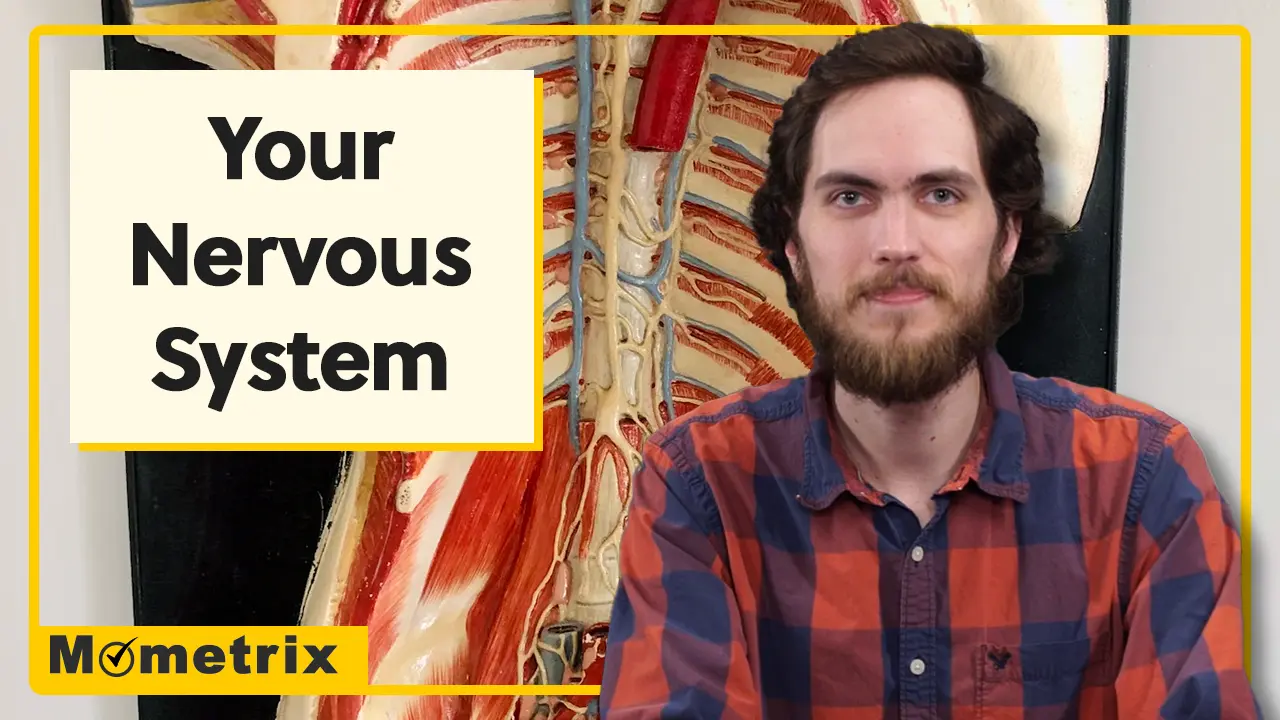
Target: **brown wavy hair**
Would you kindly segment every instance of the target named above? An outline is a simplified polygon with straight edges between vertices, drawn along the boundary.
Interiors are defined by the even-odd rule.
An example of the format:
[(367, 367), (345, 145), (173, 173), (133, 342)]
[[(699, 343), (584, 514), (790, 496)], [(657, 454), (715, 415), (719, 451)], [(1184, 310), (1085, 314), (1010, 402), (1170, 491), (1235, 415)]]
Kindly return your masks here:
[(785, 280), (789, 305), (797, 307), (797, 281), (785, 253), (786, 242), (798, 236), (796, 225), (810, 163), (812, 136), (819, 116), (832, 99), (851, 90), (877, 82), (903, 77), (934, 77), (950, 83), (962, 92), (976, 129), (983, 175), (995, 204), (1000, 228), (1010, 216), (1021, 218), (1021, 239), (1010, 269), (997, 287), (997, 330), (1001, 334), (1021, 318), (1024, 276), (1049, 272), (1058, 258), (1057, 237), (1067, 229), (1043, 209), (1045, 187), (1043, 169), (1038, 149), (1039, 131), (1037, 124), (1021, 107), (986, 83), (989, 66), (982, 44), (968, 32), (916, 23), (907, 23), (854, 35), (816, 60), (794, 94), (786, 101), (769, 139), (766, 176), (753, 198), (750, 210), (753, 229), (770, 262)]

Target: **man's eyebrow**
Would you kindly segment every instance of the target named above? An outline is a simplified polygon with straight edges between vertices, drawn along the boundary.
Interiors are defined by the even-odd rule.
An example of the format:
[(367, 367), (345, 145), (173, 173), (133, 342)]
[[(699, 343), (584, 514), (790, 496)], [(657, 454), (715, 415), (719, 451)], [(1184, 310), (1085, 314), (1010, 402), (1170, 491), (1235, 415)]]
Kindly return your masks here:
[[(819, 190), (829, 187), (847, 187), (883, 191), (885, 184), (855, 172), (835, 170), (822, 174), (814, 181), (814, 188)], [(942, 184), (951, 184), (973, 186), (978, 184), (974, 176), (969, 173), (954, 167), (947, 167), (923, 173), (915, 177), (911, 183), (913, 187)]]
[(978, 184), (977, 180), (969, 173), (954, 167), (949, 167), (921, 174), (916, 177), (912, 185), (955, 184), (973, 186)]
[(851, 187), (875, 190), (884, 190), (884, 184), (858, 174), (847, 171), (829, 171), (816, 178), (814, 185), (815, 189), (822, 189), (828, 187)]

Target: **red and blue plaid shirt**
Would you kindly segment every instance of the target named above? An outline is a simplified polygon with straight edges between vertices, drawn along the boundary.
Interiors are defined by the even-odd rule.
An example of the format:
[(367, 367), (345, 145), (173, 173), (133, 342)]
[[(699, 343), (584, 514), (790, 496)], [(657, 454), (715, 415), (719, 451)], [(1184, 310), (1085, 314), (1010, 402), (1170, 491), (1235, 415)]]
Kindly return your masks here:
[(863, 483), (839, 443), (828, 405), (829, 376), (820, 370), (713, 401), (658, 430), (646, 444), (620, 552), (621, 578), (613, 610), (600, 705), (604, 719), (819, 718), (1116, 718), (1247, 719), (1261, 715), (1243, 669), (1239, 535), (1202, 454), (1186, 427), (1163, 413), (1102, 390), (1012, 373), (994, 351), (981, 361), (990, 421), (957, 476), (936, 494), (937, 514), (923, 529), (911, 510)]

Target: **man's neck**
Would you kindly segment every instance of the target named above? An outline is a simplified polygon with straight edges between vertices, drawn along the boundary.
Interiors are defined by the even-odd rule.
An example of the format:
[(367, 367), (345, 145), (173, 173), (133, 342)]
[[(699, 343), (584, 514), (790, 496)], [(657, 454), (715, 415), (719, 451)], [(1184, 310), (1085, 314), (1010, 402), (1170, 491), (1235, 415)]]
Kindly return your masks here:
[(853, 395), (835, 382), (833, 403), (844, 444), (865, 483), (894, 495), (907, 502), (909, 497), (928, 498), (950, 480), (971, 445), (982, 405), (982, 379), (976, 365), (948, 390), (933, 399), (916, 404), (882, 407), (866, 399)]

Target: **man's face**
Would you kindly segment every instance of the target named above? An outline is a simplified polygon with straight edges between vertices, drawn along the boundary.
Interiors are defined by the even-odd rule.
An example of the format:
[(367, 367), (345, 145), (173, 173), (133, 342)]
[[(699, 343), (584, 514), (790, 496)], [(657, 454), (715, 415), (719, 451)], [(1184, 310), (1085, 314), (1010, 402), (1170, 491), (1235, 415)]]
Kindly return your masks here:
[(1001, 226), (983, 177), (976, 132), (961, 92), (936, 79), (900, 79), (861, 88), (833, 100), (818, 119), (813, 136), (811, 160), (798, 221), (798, 240), (787, 247), (801, 292), (799, 316), (819, 352), (832, 361), (838, 380), (850, 391), (884, 404), (924, 401), (947, 389), (960, 377), (979, 351), (994, 343), (995, 288), (1016, 252), (1017, 223)]

